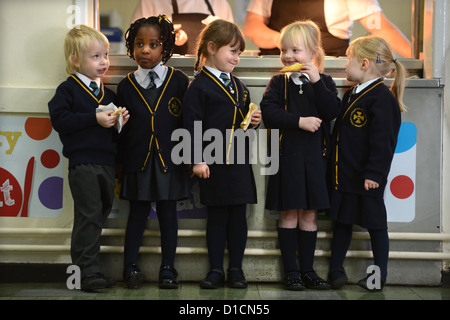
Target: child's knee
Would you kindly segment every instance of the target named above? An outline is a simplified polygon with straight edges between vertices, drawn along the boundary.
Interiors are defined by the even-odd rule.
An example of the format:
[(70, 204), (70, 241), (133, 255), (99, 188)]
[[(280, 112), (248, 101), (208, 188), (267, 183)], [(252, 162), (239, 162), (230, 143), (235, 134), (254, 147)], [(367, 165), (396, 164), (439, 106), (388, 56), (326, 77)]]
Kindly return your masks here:
[(317, 229), (317, 212), (314, 210), (301, 210), (299, 214), (299, 228), (305, 231), (316, 231)]
[(298, 210), (286, 210), (288, 211), (284, 211), (280, 212), (279, 221), (278, 226), (281, 228), (296, 228), (298, 224)]

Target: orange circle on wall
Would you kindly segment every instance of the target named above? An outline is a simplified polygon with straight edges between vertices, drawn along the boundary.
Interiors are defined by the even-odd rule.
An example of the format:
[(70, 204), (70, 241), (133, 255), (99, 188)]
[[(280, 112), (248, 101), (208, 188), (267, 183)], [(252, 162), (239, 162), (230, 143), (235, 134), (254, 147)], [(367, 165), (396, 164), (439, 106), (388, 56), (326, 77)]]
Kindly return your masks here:
[(30, 117), (26, 120), (25, 125), (25, 130), (28, 136), (33, 139), (36, 140), (43, 140), (47, 138), (51, 133), (52, 131), (52, 127), (51, 122), (49, 118), (40, 118)]

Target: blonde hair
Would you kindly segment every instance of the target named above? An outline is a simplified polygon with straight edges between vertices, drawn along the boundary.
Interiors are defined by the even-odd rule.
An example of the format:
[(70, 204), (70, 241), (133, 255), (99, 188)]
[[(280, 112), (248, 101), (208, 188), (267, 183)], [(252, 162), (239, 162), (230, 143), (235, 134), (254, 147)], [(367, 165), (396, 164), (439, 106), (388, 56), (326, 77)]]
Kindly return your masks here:
[(234, 23), (221, 19), (217, 19), (206, 26), (199, 35), (197, 39), (197, 58), (194, 69), (197, 73), (204, 63), (204, 61), (208, 56), (208, 49), (207, 47), (209, 42), (213, 42), (218, 49), (229, 44), (233, 47), (238, 44), (241, 52), (245, 51), (246, 42), (243, 34), (240, 28)]
[(104, 44), (109, 47), (109, 42), (105, 35), (97, 30), (87, 26), (83, 25), (79, 25), (70, 30), (67, 34), (64, 41), (64, 49), (66, 64), (66, 72), (69, 74), (73, 74), (77, 69), (73, 62), (73, 58), (80, 60), (84, 51), (91, 45), (93, 41), (98, 41)]
[(316, 23), (310, 20), (305, 20), (301, 21), (296, 21), (284, 27), (281, 31), (280, 43), (281, 47), (287, 46), (288, 44), (293, 45), (299, 44), (299, 41), (303, 41), (303, 43), (307, 50), (311, 51), (316, 51), (314, 62), (319, 71), (319, 72), (323, 72), (324, 66), (324, 51), (322, 45), (321, 37), (321, 33), (319, 28)]
[(360, 37), (351, 42), (347, 51), (357, 58), (360, 62), (365, 58), (369, 60), (374, 69), (373, 70), (381, 77), (388, 75), (392, 70), (391, 63), (394, 63), (395, 67), (395, 71), (394, 80), (390, 89), (393, 94), (399, 103), (400, 109), (402, 112), (406, 110), (406, 108), (403, 102), (403, 96), (405, 84), (408, 73), (405, 67), (395, 58), (393, 50), (387, 41), (382, 38), (371, 35), (370, 36)]

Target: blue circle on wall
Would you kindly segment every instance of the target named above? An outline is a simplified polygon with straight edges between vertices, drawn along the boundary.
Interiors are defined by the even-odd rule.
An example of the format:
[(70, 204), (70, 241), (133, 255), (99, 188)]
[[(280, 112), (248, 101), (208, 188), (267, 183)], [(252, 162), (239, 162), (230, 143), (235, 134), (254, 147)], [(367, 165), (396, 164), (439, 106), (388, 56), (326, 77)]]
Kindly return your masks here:
[(401, 125), (398, 137), (397, 145), (396, 148), (395, 153), (401, 153), (406, 151), (412, 148), (417, 142), (417, 129), (415, 124), (410, 122), (402, 122)]

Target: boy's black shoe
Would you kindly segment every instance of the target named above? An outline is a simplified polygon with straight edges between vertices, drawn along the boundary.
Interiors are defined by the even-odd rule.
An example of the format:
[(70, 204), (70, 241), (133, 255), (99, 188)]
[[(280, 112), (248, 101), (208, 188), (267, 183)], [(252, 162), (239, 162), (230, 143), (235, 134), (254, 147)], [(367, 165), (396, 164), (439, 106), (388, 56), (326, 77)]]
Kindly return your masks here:
[(114, 278), (108, 277), (102, 274), (101, 276), (106, 282), (106, 288), (110, 288), (114, 286), (116, 284), (116, 280)]
[(106, 280), (103, 278), (101, 274), (95, 273), (96, 274), (92, 274), (88, 275), (81, 280), (81, 290), (88, 292), (96, 292), (96, 291), (101, 289), (106, 288), (107, 284)]

